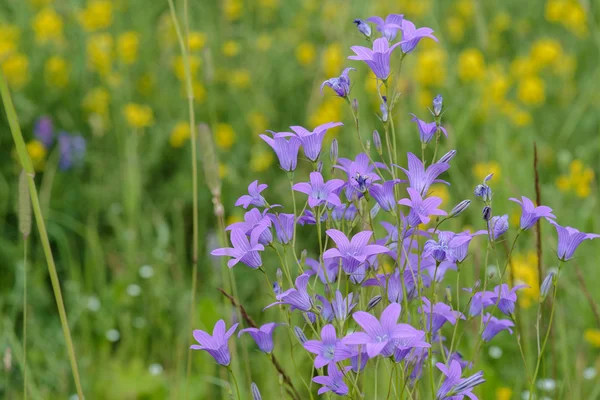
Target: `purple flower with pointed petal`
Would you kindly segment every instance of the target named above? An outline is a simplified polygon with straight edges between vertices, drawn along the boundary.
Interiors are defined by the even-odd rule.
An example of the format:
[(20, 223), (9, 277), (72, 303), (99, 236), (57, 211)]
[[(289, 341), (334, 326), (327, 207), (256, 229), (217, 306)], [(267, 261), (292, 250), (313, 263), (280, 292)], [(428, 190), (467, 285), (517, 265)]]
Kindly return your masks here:
[(58, 137), (58, 143), (60, 154), (59, 168), (64, 171), (71, 169), (73, 167), (82, 163), (86, 152), (86, 141), (81, 135), (70, 135), (61, 131)]
[(35, 123), (34, 130), (34, 137), (38, 140), (43, 144), (46, 149), (50, 148), (53, 142), (54, 137), (53, 128), (53, 124), (52, 119), (46, 116), (44, 116), (37, 119)]
[(408, 20), (403, 19), (402, 24), (402, 31), (403, 35), (401, 43), (402, 52), (406, 54), (414, 50), (414, 49), (422, 38), (430, 38), (437, 42), (438, 40), (433, 34), (433, 30), (427, 27), (423, 27), (416, 29), (415, 24)]
[(209, 353), (219, 365), (228, 366), (231, 360), (229, 349), (227, 344), (228, 340), (235, 331), (238, 325), (236, 322), (230, 329), (226, 331), (226, 326), (224, 320), (219, 320), (214, 327), (212, 336), (206, 332), (201, 330), (194, 330), (193, 333), (194, 338), (200, 345), (191, 345), (190, 348), (194, 350), (203, 350)]
[(445, 231), (438, 231), (438, 240), (437, 242), (431, 239), (426, 242), (424, 246), (423, 257), (426, 257), (430, 255), (437, 261), (441, 263), (446, 260), (453, 262), (456, 258), (454, 254), (456, 248), (458, 248), (466, 243), (470, 242), (471, 237), (466, 235), (460, 235), (453, 232)]
[(259, 239), (259, 243), (266, 245), (272, 242), (273, 238), (271, 230), (271, 219), (267, 215), (263, 215), (258, 209), (252, 209), (245, 213), (243, 222), (236, 222), (226, 227), (226, 231), (229, 231), (233, 229), (240, 229), (244, 231), (246, 235), (250, 236), (251, 232), (260, 225), (264, 225), (266, 228), (262, 230)]
[(352, 60), (364, 61), (369, 66), (376, 76), (378, 78), (382, 80), (386, 80), (390, 73), (390, 60), (393, 50), (401, 44), (397, 43), (390, 47), (387, 39), (383, 37), (373, 41), (373, 49), (360, 46), (352, 46), (351, 49), (356, 55), (347, 57)]
[(485, 382), (482, 371), (477, 372), (472, 376), (468, 378), (461, 378), (462, 372), (462, 368), (459, 362), (455, 360), (452, 360), (448, 369), (444, 363), (437, 363), (436, 366), (445, 376), (445, 380), (439, 389), (436, 395), (436, 400), (458, 400), (462, 399), (466, 396), (473, 400), (477, 400), (477, 397), (472, 393), (472, 389), (476, 386)]
[[(287, 132), (277, 133), (268, 130), (273, 136), (272, 138), (266, 135), (262, 134), (260, 136), (267, 144), (273, 148), (279, 160), (281, 168), (286, 171), (294, 171), (297, 165), (298, 151), (301, 145), (300, 140), (292, 134)], [(288, 139), (287, 139), (288, 136), (292, 136)]]
[(511, 327), (514, 327), (514, 323), (509, 320), (501, 320), (495, 317), (488, 313), (483, 318), (483, 323), (485, 327), (482, 334), (482, 339), (487, 342), (488, 342), (499, 333), (504, 330), (508, 330), (512, 335), (512, 331)]
[(339, 268), (338, 260), (334, 259), (329, 259), (324, 261), (325, 268), (327, 272), (327, 278), (325, 278), (325, 274), (323, 270), (323, 266), (316, 260), (311, 258), (307, 258), (305, 262), (310, 269), (304, 272), (312, 276), (316, 274), (318, 275), (320, 281), (324, 284), (336, 282)]
[(495, 241), (507, 231), (509, 226), (508, 219), (508, 215), (506, 214), (502, 216), (496, 216), (492, 217), (488, 223), (489, 235), (490, 241)]
[(268, 323), (263, 325), (259, 328), (248, 328), (240, 330), (238, 334), (238, 338), (244, 333), (248, 333), (254, 340), (262, 352), (269, 354), (272, 352), (274, 346), (273, 339), (273, 333), (276, 327), (283, 324), (277, 323)]
[(324, 86), (327, 86), (334, 90), (337, 95), (344, 98), (349, 94), (350, 90), (350, 80), (348, 74), (351, 71), (355, 71), (355, 68), (345, 68), (340, 76), (338, 77), (331, 78), (323, 82), (320, 89), (322, 95)]
[(517, 285), (510, 290), (507, 284), (502, 284), (495, 287), (493, 291), (493, 295), (490, 299), (492, 303), (497, 305), (501, 312), (507, 315), (511, 315), (514, 311), (515, 305), (517, 298), (516, 291), (523, 288), (530, 287), (527, 285)]
[(410, 200), (406, 198), (399, 200), (398, 203), (412, 208), (407, 218), (408, 226), (415, 227), (422, 223), (425, 224), (429, 223), (431, 215), (435, 215), (444, 216), (448, 214), (444, 211), (437, 208), (442, 202), (442, 199), (437, 197), (431, 197), (423, 199), (417, 190), (410, 187), (406, 189), (410, 197)]
[(305, 128), (301, 126), (292, 126), (290, 127), (300, 141), (304, 150), (305, 155), (311, 162), (316, 162), (320, 155), (322, 147), (322, 143), (327, 130), (336, 127), (344, 125), (340, 122), (332, 122), (320, 125), (312, 131), (309, 131)]
[(394, 40), (396, 36), (398, 31), (402, 28), (403, 14), (391, 14), (386, 17), (385, 21), (383, 18), (377, 16), (373, 16), (367, 19), (367, 21), (374, 23), (378, 32), (381, 32), (383, 37), (390, 41)]
[(347, 319), (353, 308), (357, 305), (357, 301), (354, 298), (354, 294), (350, 292), (346, 298), (344, 298), (341, 292), (338, 289), (335, 294), (335, 298), (333, 299), (332, 304), (333, 312), (335, 317), (339, 322), (343, 322)]
[(464, 242), (460, 245), (454, 248), (451, 261), (458, 263), (464, 261), (467, 256), (468, 252), (469, 245), (472, 239), (476, 236), (487, 234), (487, 230), (480, 230), (471, 234), (468, 230), (457, 234), (457, 236), (461, 236), (468, 237), (468, 240)]
[(437, 179), (438, 176), (450, 168), (449, 164), (439, 162), (431, 165), (425, 170), (423, 163), (417, 156), (410, 152), (407, 153), (408, 163), (408, 169), (394, 165), (405, 173), (409, 181), (409, 186), (417, 190), (421, 195), (425, 195), (432, 183), (440, 183), (449, 184), (446, 181)]
[(353, 355), (350, 359), (351, 365), (352, 366), (351, 370), (356, 373), (363, 371), (369, 358), (365, 348), (367, 346), (352, 345), (347, 346), (353, 351)]
[[(438, 127), (435, 121), (428, 123), (418, 118), (417, 118), (415, 114), (409, 114), (413, 116), (412, 121), (417, 123), (420, 135), (420, 139), (422, 143), (429, 143), (436, 133), (438, 129)], [(448, 137), (447, 131), (444, 127), (440, 126), (439, 128), (444, 135)]]
[(348, 204), (342, 203), (342, 205), (338, 207), (334, 207), (331, 211), (331, 218), (335, 221), (340, 221), (344, 220), (349, 221), (353, 221), (357, 214), (357, 210), (355, 205), (351, 203)]
[(276, 297), (278, 301), (267, 306), (263, 309), (266, 309), (279, 304), (286, 304), (291, 306), (292, 310), (297, 309), (306, 312), (312, 310), (312, 301), (310, 296), (307, 291), (307, 287), (310, 277), (308, 274), (302, 274), (296, 278), (295, 283), (296, 288), (292, 288), (287, 290)]
[(338, 163), (341, 165), (335, 165), (334, 167), (342, 170), (347, 174), (346, 191), (346, 198), (350, 201), (361, 197), (364, 190), (361, 190), (359, 183), (356, 178), (357, 176), (365, 180), (369, 185), (381, 179), (379, 176), (372, 171), (377, 167), (380, 168), (385, 168), (385, 165), (380, 163), (371, 164), (368, 156), (364, 153), (360, 153), (356, 157), (354, 161), (344, 158), (339, 158)]
[(278, 241), (282, 244), (287, 244), (292, 240), (293, 236), (293, 231), (295, 219), (295, 214), (266, 214), (270, 219), (274, 225)]
[(304, 343), (304, 348), (308, 351), (317, 355), (314, 361), (314, 368), (320, 368), (331, 363), (336, 363), (347, 359), (352, 356), (351, 350), (338, 339), (336, 335), (336, 331), (334, 325), (329, 324), (324, 326), (321, 332), (321, 341), (315, 340), (309, 340)]
[(522, 202), (515, 198), (510, 198), (508, 199), (519, 204), (522, 206), (522, 213), (520, 221), (520, 230), (526, 230), (532, 227), (536, 224), (539, 219), (543, 217), (550, 221), (551, 219), (556, 218), (552, 213), (552, 208), (545, 206), (540, 206), (536, 207), (532, 201), (528, 198), (522, 195)]
[(352, 275), (358, 268), (362, 264), (366, 261), (367, 257), (389, 251), (387, 247), (373, 244), (369, 245), (368, 243), (373, 233), (370, 231), (363, 231), (358, 233), (352, 237), (350, 242), (344, 233), (335, 229), (330, 229), (325, 232), (336, 243), (337, 248), (328, 249), (323, 255), (323, 260), (334, 259), (342, 259), (342, 266), (345, 272)]
[(353, 315), (354, 320), (363, 328), (365, 332), (355, 332), (350, 334), (343, 339), (343, 344), (354, 345), (366, 345), (366, 350), (369, 357), (372, 358), (380, 354), (388, 358), (394, 351), (394, 340), (401, 338), (406, 331), (406, 325), (397, 323), (401, 310), (400, 304), (392, 303), (383, 311), (379, 320), (369, 313), (361, 311), (355, 312)]
[(331, 304), (328, 299), (323, 296), (319, 295), (316, 295), (316, 299), (322, 304), (318, 305), (317, 308), (320, 312), (320, 314), (323, 320), (329, 323), (333, 320), (334, 316), (333, 308)]
[(423, 304), (420, 308), (420, 312), (424, 313), (426, 320), (426, 324), (428, 331), (430, 328), (430, 323), (432, 323), (432, 333), (438, 332), (445, 323), (448, 322), (452, 325), (456, 324), (458, 319), (466, 319), (460, 312), (452, 310), (450, 306), (441, 302), (436, 303), (432, 308), (431, 302), (426, 297), (422, 297)]
[[(330, 363), (328, 366), (328, 376), (317, 376), (312, 379), (312, 381), (323, 386), (318, 390), (318, 394), (321, 395), (330, 391), (339, 396), (343, 396), (347, 395), (349, 389), (344, 380), (344, 375), (338, 368), (335, 363)], [(352, 367), (344, 367), (344, 370), (348, 370)]]
[(402, 300), (403, 291), (402, 290), (402, 284), (400, 280), (400, 272), (397, 267), (392, 274), (386, 275), (380, 274), (373, 278), (366, 280), (363, 284), (363, 286), (379, 286), (387, 291), (387, 296), (390, 303), (396, 303), (400, 304)]
[(264, 250), (264, 246), (259, 243), (259, 237), (267, 227), (263, 224), (258, 226), (251, 232), (250, 241), (243, 230), (235, 228), (231, 230), (230, 240), (231, 240), (233, 247), (231, 248), (222, 248), (216, 249), (211, 252), (211, 255), (218, 256), (228, 256), (233, 258), (226, 263), (230, 269), (239, 262), (241, 262), (251, 268), (256, 269), (262, 266), (262, 260), (259, 252)]
[(248, 195), (243, 195), (236, 201), (235, 206), (242, 206), (245, 210), (251, 205), (258, 207), (265, 207), (266, 201), (260, 193), (266, 189), (269, 186), (265, 184), (259, 184), (257, 179), (248, 186)]
[[(481, 291), (473, 294), (471, 301), (469, 312), (469, 315), (473, 317), (481, 314), (484, 309), (496, 303), (491, 300), (495, 296), (493, 292), (487, 291)], [(472, 292), (472, 289), (467, 289), (462, 289), (466, 291)]]
[(573, 256), (576, 249), (584, 240), (591, 240), (596, 238), (600, 238), (600, 235), (589, 233), (580, 232), (579, 230), (568, 226), (562, 226), (555, 222), (556, 221), (549, 220), (550, 223), (555, 226), (558, 236), (558, 245), (557, 254), (559, 259), (563, 261), (570, 260)]
[(369, 192), (373, 197), (382, 209), (389, 212), (395, 209), (397, 202), (394, 195), (394, 186), (401, 182), (396, 179), (384, 182), (383, 185), (379, 184), (374, 184), (369, 188)]
[(303, 193), (308, 194), (308, 205), (312, 208), (325, 204), (331, 204), (335, 206), (341, 206), (341, 202), (339, 196), (335, 194), (335, 190), (343, 186), (344, 182), (340, 179), (332, 179), (327, 182), (324, 182), (323, 177), (319, 172), (310, 172), (310, 183), (304, 182), (298, 183), (293, 186), (293, 190)]
[[(312, 211), (310, 210), (305, 210), (303, 215), (297, 219), (298, 224), (303, 225), (307, 224), (308, 225), (316, 225), (316, 217)], [(327, 213), (323, 213), (321, 217), (321, 222), (323, 222), (328, 219), (327, 218)]]
[(395, 348), (394, 353), (394, 361), (399, 362), (406, 358), (406, 357), (414, 348), (429, 348), (432, 346), (425, 341), (426, 333), (407, 324), (401, 324), (404, 329), (400, 335), (394, 340), (394, 344)]

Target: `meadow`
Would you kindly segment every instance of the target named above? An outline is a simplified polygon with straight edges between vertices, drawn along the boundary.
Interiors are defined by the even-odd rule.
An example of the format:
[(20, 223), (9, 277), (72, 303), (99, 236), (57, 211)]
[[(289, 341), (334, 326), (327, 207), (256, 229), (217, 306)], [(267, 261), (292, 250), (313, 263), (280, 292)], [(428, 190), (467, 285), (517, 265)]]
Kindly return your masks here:
[[(586, 232), (600, 233), (598, 177), (600, 170), (600, 4), (596, 1), (546, 0), (490, 2), (473, 0), (398, 0), (394, 1), (274, 0), (175, 1), (172, 14), (168, 0), (6, 0), (0, 4), (0, 70), (10, 92), (25, 145), (18, 150), (10, 133), (16, 130), (4, 89), (0, 117), (0, 312), (0, 398), (78, 398), (47, 257), (51, 248), (67, 316), (82, 389), (87, 399), (191, 399), (236, 398), (227, 371), (204, 352), (191, 350), (193, 328), (210, 332), (218, 320), (248, 326), (240, 311), (217, 289), (222, 288), (261, 325), (274, 320), (275, 311), (261, 311), (276, 298), (261, 273), (240, 264), (229, 270), (225, 259), (209, 255), (214, 249), (229, 246), (223, 228), (244, 219), (247, 210), (234, 205), (253, 180), (270, 185), (263, 195), (291, 212), (293, 198), (302, 208), (306, 196), (293, 192), (274, 151), (258, 135), (298, 125), (310, 128), (333, 121), (345, 124), (326, 133), (323, 146), (324, 175), (330, 171), (329, 148), (335, 138), (340, 156), (353, 159), (370, 139), (370, 155), (377, 156), (372, 130), (384, 134), (379, 83), (364, 62), (349, 60), (352, 45), (370, 46), (352, 21), (399, 12), (419, 26), (431, 27), (439, 41), (423, 40), (402, 62), (401, 73), (393, 75), (393, 91), (400, 94), (389, 117), (395, 125), (394, 145), (402, 165), (409, 151), (421, 156), (419, 131), (410, 114), (428, 120), (435, 95), (443, 95), (445, 130), (437, 156), (456, 148), (457, 153), (444, 177), (451, 185), (434, 183), (430, 189), (448, 212), (463, 199), (473, 200), (470, 207), (444, 227), (455, 231), (486, 229), (473, 189), (493, 172), (494, 215), (507, 214), (511, 229), (518, 227), (522, 209), (507, 198), (526, 196), (552, 207), (560, 222)], [(600, 240), (585, 241), (561, 271), (557, 298), (540, 302), (540, 285), (549, 272), (558, 270), (556, 228), (545, 222), (539, 231), (527, 230), (509, 252), (515, 231), (498, 246), (499, 259), (490, 256), (486, 240), (474, 240), (461, 276), (465, 289), (510, 263), (511, 283), (528, 285), (518, 292), (514, 333), (503, 332), (479, 351), (478, 329), (461, 328), (463, 354), (474, 356), (487, 381), (473, 390), (480, 399), (530, 399), (530, 383), (523, 367), (536, 367), (536, 314), (542, 309), (544, 332), (552, 309), (554, 324), (535, 385), (536, 399), (600, 399), (600, 275), (597, 264)], [(233, 370), (243, 399), (252, 399), (250, 382), (256, 382), (264, 399), (285, 398), (283, 379), (247, 334), (238, 339), (230, 341)], [(306, 388), (299, 376), (312, 377), (311, 357), (284, 327), (275, 331), (275, 355), (304, 398), (316, 398), (317, 384)], [(322, 241), (309, 226), (298, 226), (296, 249), (317, 259)], [(348, 102), (320, 84), (353, 66)], [(28, 178), (40, 197), (37, 209), (45, 221), (48, 245), (28, 207)], [(277, 280), (275, 271), (290, 260), (265, 251), (261, 264), (271, 283)], [(381, 364), (368, 377), (379, 376), (380, 398), (389, 397), (387, 365)], [(295, 182), (304, 182), (318, 166), (300, 159)], [(453, 288), (439, 287), (439, 298), (468, 296), (454, 289), (455, 272), (447, 273)], [(394, 260), (380, 261), (379, 270), (389, 272)], [(194, 164), (191, 131), (198, 134)], [(21, 174), (28, 158), (35, 173)], [(377, 225), (376, 236), (386, 232)], [(369, 299), (361, 297), (361, 310)]]

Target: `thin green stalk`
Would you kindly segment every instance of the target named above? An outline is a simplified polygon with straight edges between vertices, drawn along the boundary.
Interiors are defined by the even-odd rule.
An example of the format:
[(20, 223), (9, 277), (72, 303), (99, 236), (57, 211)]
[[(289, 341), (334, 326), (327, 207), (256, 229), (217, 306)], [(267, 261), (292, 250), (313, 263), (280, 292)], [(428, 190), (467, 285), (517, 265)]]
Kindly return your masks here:
[(37, 190), (34, 179), (34, 170), (31, 161), (27, 152), (25, 143), (19, 125), (16, 113), (5, 78), (1, 70), (0, 72), (0, 92), (17, 152), (19, 160), (27, 175), (28, 185), (35, 218), (40, 238), (46, 259), (49, 273), (56, 303), (67, 348), (68, 355), (77, 392), (79, 399), (84, 399), (74, 348), (69, 327), (58, 276), (40, 204)]
[(24, 261), (23, 270), (24, 268), (23, 277), (23, 361), (24, 359), (23, 368), (23, 395), (24, 400), (27, 400), (27, 345), (27, 281), (27, 245), (28, 241), (26, 237), (24, 239)]
[(227, 370), (228, 370), (231, 376), (234, 383), (236, 389), (237, 399), (240, 400), (242, 399), (240, 395), (239, 386), (236, 378), (230, 366), (227, 366)]

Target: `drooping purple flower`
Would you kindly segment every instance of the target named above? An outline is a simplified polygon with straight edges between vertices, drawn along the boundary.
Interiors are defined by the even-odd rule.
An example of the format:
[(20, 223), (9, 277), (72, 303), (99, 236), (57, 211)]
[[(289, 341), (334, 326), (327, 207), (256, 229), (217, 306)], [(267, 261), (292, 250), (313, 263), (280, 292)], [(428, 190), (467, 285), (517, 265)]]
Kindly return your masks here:
[(456, 258), (454, 254), (456, 248), (458, 248), (471, 240), (471, 236), (457, 234), (449, 231), (438, 231), (438, 242), (431, 239), (426, 242), (424, 246), (423, 257), (426, 257), (430, 255), (437, 261), (441, 263), (446, 260), (454, 262)]
[[(409, 114), (413, 116), (412, 121), (417, 123), (420, 135), (420, 139), (422, 143), (429, 143), (438, 131), (438, 127), (436, 121), (428, 123), (418, 118), (417, 118), (415, 114)], [(448, 137), (447, 131), (444, 127), (440, 126), (439, 128), (442, 133), (447, 137)]]
[(348, 204), (342, 203), (342, 205), (338, 207), (334, 207), (331, 211), (331, 218), (335, 221), (340, 221), (344, 220), (349, 221), (353, 221), (357, 214), (357, 210), (355, 205), (351, 203)]
[(350, 359), (351, 365), (351, 370), (356, 373), (363, 371), (369, 358), (365, 348), (367, 346), (352, 345), (347, 346), (353, 351), (353, 355)]
[(323, 82), (320, 89), (322, 95), (324, 86), (327, 86), (334, 90), (337, 95), (344, 98), (349, 94), (350, 90), (350, 80), (348, 75), (350, 71), (355, 71), (355, 68), (345, 68), (340, 76), (331, 78)]
[(269, 186), (265, 184), (259, 184), (257, 179), (248, 186), (248, 195), (243, 195), (236, 201), (235, 206), (242, 206), (245, 210), (251, 205), (258, 207), (266, 207), (266, 201), (264, 197), (260, 193), (266, 189)]
[(373, 16), (367, 19), (367, 21), (374, 23), (378, 32), (381, 32), (382, 36), (386, 38), (387, 40), (392, 41), (394, 40), (396, 36), (398, 31), (402, 28), (403, 14), (391, 14), (386, 17), (385, 21), (383, 18), (377, 16)]
[(394, 180), (387, 181), (382, 184), (372, 184), (369, 189), (369, 192), (383, 210), (389, 212), (395, 209), (397, 202), (395, 198), (394, 191), (394, 186), (401, 182), (396, 179)]
[(323, 255), (323, 260), (336, 259), (342, 259), (342, 268), (349, 274), (355, 273), (358, 267), (366, 261), (367, 257), (387, 252), (388, 248), (384, 246), (373, 244), (368, 244), (373, 232), (369, 231), (363, 231), (358, 233), (352, 237), (350, 242), (344, 233), (335, 229), (330, 229), (325, 232), (336, 244), (337, 248), (328, 249)]
[[(318, 390), (318, 394), (321, 395), (330, 391), (339, 396), (343, 396), (347, 395), (348, 391), (348, 387), (344, 381), (344, 374), (340, 371), (335, 363), (330, 363), (328, 366), (328, 376), (317, 376), (312, 379), (312, 381), (323, 386)], [(347, 371), (352, 367), (343, 367)]]
[(359, 177), (369, 185), (380, 180), (380, 177), (374, 172), (375, 168), (386, 168), (383, 164), (379, 163), (371, 164), (368, 156), (364, 153), (360, 153), (356, 157), (354, 161), (344, 158), (339, 158), (338, 163), (340, 164), (333, 167), (340, 169), (346, 173), (347, 177), (347, 181), (345, 185), (346, 196), (349, 202), (359, 198), (360, 198), (365, 190), (361, 190), (360, 184), (356, 178)]
[(522, 214), (520, 220), (520, 230), (526, 230), (534, 226), (539, 219), (543, 217), (550, 221), (552, 219), (556, 218), (552, 213), (552, 208), (545, 206), (540, 206), (536, 207), (532, 201), (528, 198), (522, 195), (522, 202), (515, 198), (510, 198), (508, 199), (521, 205), (522, 209)]
[(507, 284), (502, 284), (495, 287), (493, 291), (493, 294), (490, 299), (493, 303), (497, 305), (501, 312), (507, 315), (511, 315), (514, 311), (515, 305), (517, 298), (516, 291), (523, 288), (530, 287), (527, 285), (517, 285), (510, 290)]
[[(310, 210), (305, 210), (302, 216), (298, 218), (297, 222), (301, 225), (316, 225), (316, 217), (312, 211)], [(323, 222), (328, 219), (327, 218), (327, 213), (323, 213), (320, 219), (322, 223)]]
[(81, 135), (72, 135), (62, 132), (58, 135), (58, 143), (60, 155), (59, 168), (64, 171), (68, 170), (82, 163), (86, 152), (86, 141)]
[(277, 301), (263, 308), (266, 309), (279, 304), (285, 304), (290, 305), (292, 310), (296, 309), (307, 312), (311, 310), (312, 306), (312, 301), (310, 296), (307, 291), (307, 287), (310, 277), (308, 274), (302, 274), (297, 277), (295, 281), (295, 288), (290, 288), (276, 297)]
[(408, 354), (415, 348), (429, 348), (432, 346), (425, 341), (426, 333), (407, 324), (402, 324), (404, 329), (394, 340), (394, 344), (395, 348), (394, 353), (394, 361), (399, 362), (405, 359)]
[(279, 160), (281, 168), (286, 171), (294, 171), (297, 165), (298, 151), (301, 145), (300, 140), (292, 134), (286, 132), (276, 133), (272, 131), (268, 131), (274, 136), (272, 137), (262, 134), (260, 136), (275, 152)]
[(398, 204), (404, 205), (410, 207), (411, 210), (407, 218), (408, 226), (415, 227), (422, 223), (425, 224), (429, 223), (431, 214), (432, 215), (444, 216), (448, 214), (443, 210), (436, 208), (442, 203), (442, 199), (434, 196), (424, 199), (418, 191), (411, 187), (406, 188), (411, 199), (406, 198), (399, 200)]
[(230, 269), (239, 262), (241, 262), (251, 268), (256, 269), (262, 266), (262, 260), (259, 252), (264, 250), (264, 246), (259, 243), (259, 238), (262, 233), (267, 227), (266, 225), (262, 224), (252, 230), (250, 237), (250, 241), (243, 230), (235, 228), (231, 230), (230, 239), (233, 246), (232, 248), (219, 248), (212, 251), (210, 255), (219, 256), (225, 256), (232, 257), (227, 264)]
[(266, 228), (262, 230), (259, 239), (259, 244), (267, 245), (272, 242), (273, 236), (270, 228), (272, 223), (270, 218), (266, 215), (262, 214), (258, 209), (252, 209), (244, 214), (244, 221), (236, 222), (226, 227), (226, 231), (229, 231), (233, 229), (242, 229), (248, 237), (254, 229), (260, 225), (264, 225)]
[(495, 317), (488, 313), (483, 318), (483, 323), (485, 327), (482, 334), (482, 339), (487, 342), (488, 342), (499, 333), (504, 330), (508, 330), (512, 335), (512, 329), (510, 328), (514, 326), (514, 323), (508, 319), (501, 320)]
[(259, 328), (248, 328), (240, 330), (238, 334), (238, 338), (244, 333), (248, 333), (254, 340), (262, 352), (269, 354), (272, 352), (274, 346), (273, 339), (273, 333), (276, 327), (283, 324), (277, 323), (268, 323), (263, 325)]
[(352, 310), (357, 304), (356, 300), (353, 293), (349, 293), (346, 299), (338, 289), (332, 302), (332, 306), (334, 315), (336, 319), (340, 322), (344, 322), (348, 317)]
[(347, 57), (352, 60), (364, 61), (371, 69), (378, 79), (386, 80), (390, 73), (390, 60), (392, 52), (396, 47), (400, 46), (400, 42), (396, 43), (390, 47), (388, 40), (384, 37), (373, 40), (373, 50), (366, 47), (358, 46), (352, 46), (351, 48), (356, 55)]
[(295, 219), (295, 215), (282, 213), (283, 214), (266, 214), (271, 220), (275, 228), (276, 233), (278, 241), (282, 244), (286, 244), (293, 240), (293, 231)]
[(35, 138), (43, 144), (46, 149), (50, 148), (54, 140), (53, 125), (52, 119), (46, 116), (42, 116), (36, 120), (34, 128), (34, 134)]
[(317, 309), (319, 310), (321, 317), (324, 321), (329, 323), (333, 320), (334, 316), (333, 308), (331, 304), (328, 299), (323, 296), (319, 295), (315, 295), (316, 299), (321, 303), (321, 305), (317, 305)]
[(558, 236), (558, 243), (557, 254), (559, 259), (563, 261), (570, 260), (573, 256), (576, 249), (584, 240), (591, 240), (600, 237), (600, 235), (589, 233), (580, 232), (579, 230), (568, 226), (562, 226), (555, 222), (556, 221), (549, 220), (550, 223), (555, 226)]
[[(472, 297), (469, 312), (469, 316), (473, 317), (481, 314), (484, 309), (496, 303), (491, 300), (495, 296), (493, 292), (487, 291), (481, 291), (479, 292), (475, 292)], [(472, 289), (467, 289), (462, 289), (466, 291), (472, 292)]]
[(390, 303), (396, 303), (400, 304), (402, 300), (403, 291), (402, 290), (402, 284), (400, 280), (400, 272), (398, 268), (396, 268), (393, 273), (387, 275), (379, 274), (374, 278), (369, 279), (364, 282), (362, 286), (379, 286), (387, 291), (387, 296)]
[(367, 38), (370, 38), (371, 34), (371, 27), (361, 19), (356, 19), (353, 21), (357, 26), (358, 30)]
[(433, 30), (427, 27), (423, 27), (416, 29), (415, 24), (408, 20), (403, 19), (402, 24), (402, 31), (403, 35), (401, 43), (402, 52), (406, 54), (414, 50), (414, 49), (422, 38), (430, 38), (437, 42), (438, 40), (433, 34)]
[(554, 272), (550, 272), (543, 281), (540, 288), (540, 301), (544, 300), (548, 294), (551, 288), (554, 287), (555, 283), (555, 279), (556, 273)]
[(191, 345), (190, 348), (194, 350), (203, 350), (209, 353), (219, 365), (227, 366), (230, 364), (231, 358), (227, 342), (237, 328), (238, 324), (234, 324), (230, 329), (226, 331), (226, 326), (224, 320), (219, 320), (214, 327), (212, 336), (206, 332), (201, 330), (194, 330), (193, 333), (194, 338), (200, 345)]
[(473, 400), (477, 400), (477, 398), (472, 392), (472, 388), (485, 382), (482, 371), (480, 371), (468, 378), (461, 378), (462, 372), (462, 368), (459, 362), (455, 360), (452, 360), (449, 368), (443, 363), (437, 363), (436, 367), (445, 375), (445, 379), (438, 391), (436, 395), (436, 400), (459, 400), (464, 398), (464, 396), (468, 397)]
[(416, 348), (406, 356), (406, 370), (411, 371), (410, 376), (411, 380), (414, 382), (419, 379), (422, 375), (423, 366), (425, 361), (429, 356), (431, 350), (427, 348)]
[(317, 126), (313, 131), (309, 131), (305, 128), (301, 126), (290, 126), (295, 135), (301, 143), (306, 157), (312, 162), (316, 162), (320, 155), (322, 147), (322, 143), (327, 130), (336, 127), (344, 125), (340, 122), (330, 122)]
[(336, 206), (341, 206), (341, 202), (339, 196), (334, 192), (345, 184), (341, 179), (332, 179), (327, 182), (324, 182), (323, 177), (319, 172), (310, 172), (310, 183), (306, 182), (297, 183), (293, 186), (293, 190), (303, 193), (308, 195), (308, 205), (312, 208), (325, 204), (326, 205), (330, 204)]
[(509, 226), (508, 220), (508, 216), (506, 213), (505, 215), (492, 217), (488, 223), (490, 241), (495, 241), (507, 231)]
[(324, 264), (327, 274), (327, 278), (325, 278), (325, 273), (323, 270), (323, 266), (317, 260), (310, 258), (305, 259), (305, 264), (310, 268), (304, 272), (312, 276), (316, 274), (319, 278), (319, 279), (323, 284), (334, 283), (337, 278), (339, 267), (338, 260), (332, 259), (324, 260)]
[(423, 313), (426, 319), (426, 324), (428, 331), (431, 325), (432, 334), (438, 332), (445, 323), (448, 322), (452, 325), (456, 324), (458, 319), (466, 319), (459, 311), (455, 311), (447, 304), (439, 302), (432, 306), (430, 301), (426, 297), (422, 297), (422, 305), (419, 312)]
[(468, 230), (457, 234), (457, 236), (464, 236), (470, 239), (466, 241), (461, 244), (460, 246), (454, 247), (451, 261), (456, 263), (463, 262), (468, 255), (468, 251), (469, 245), (471, 241), (475, 236), (484, 235), (488, 232), (484, 230), (480, 230), (471, 234)]
[(321, 332), (321, 340), (309, 340), (304, 343), (304, 348), (308, 351), (317, 355), (314, 361), (314, 368), (320, 368), (331, 363), (335, 364), (336, 363), (347, 359), (352, 356), (352, 351), (337, 338), (335, 327), (330, 324), (324, 326)]
[(407, 153), (408, 163), (408, 169), (399, 166), (395, 166), (402, 170), (406, 175), (409, 181), (409, 186), (417, 190), (422, 196), (426, 195), (429, 188), (433, 183), (440, 183), (449, 184), (446, 181), (437, 179), (438, 176), (450, 168), (449, 164), (440, 162), (430, 165), (426, 170), (421, 160), (411, 152)]

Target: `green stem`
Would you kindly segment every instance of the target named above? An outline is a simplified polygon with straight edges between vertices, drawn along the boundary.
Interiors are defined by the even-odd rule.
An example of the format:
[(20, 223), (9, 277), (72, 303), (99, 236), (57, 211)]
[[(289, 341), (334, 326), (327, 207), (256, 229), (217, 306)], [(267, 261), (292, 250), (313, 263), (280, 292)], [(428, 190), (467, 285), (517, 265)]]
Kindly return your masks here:
[(25, 143), (19, 125), (15, 109), (2, 71), (0, 71), (0, 93), (8, 120), (20, 163), (26, 172), (31, 200), (37, 227), (44, 252), (61, 323), (76, 389), (79, 398), (84, 399), (76, 358), (61, 290), (60, 283), (55, 264), (42, 212), (34, 179), (34, 170), (31, 161), (27, 152)]
[(234, 385), (236, 389), (237, 399), (240, 400), (242, 399), (240, 395), (239, 386), (236, 378), (234, 373), (230, 366), (227, 366), (227, 370), (228, 370), (231, 376), (234, 383)]
[(23, 340), (23, 392), (24, 400), (27, 400), (27, 245), (28, 241), (26, 236), (24, 239), (24, 261), (23, 270), (24, 268), (23, 277)]

